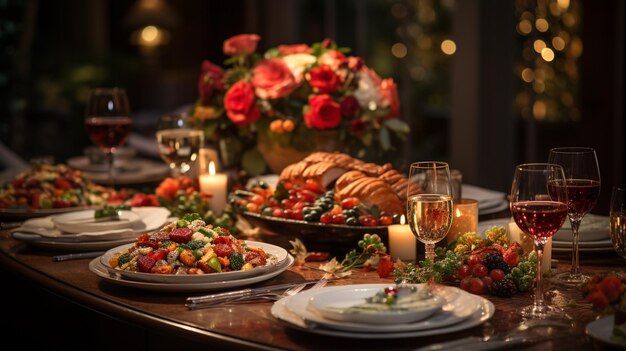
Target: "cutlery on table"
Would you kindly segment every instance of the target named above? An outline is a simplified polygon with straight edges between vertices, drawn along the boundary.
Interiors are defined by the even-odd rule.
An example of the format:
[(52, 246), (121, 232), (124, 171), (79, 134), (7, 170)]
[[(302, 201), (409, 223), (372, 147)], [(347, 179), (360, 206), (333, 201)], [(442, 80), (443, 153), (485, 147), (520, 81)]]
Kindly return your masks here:
[(310, 289), (324, 287), (328, 281), (324, 279), (317, 280), (319, 281), (314, 280), (297, 283), (289, 283), (251, 289), (245, 289), (223, 293), (187, 298), (186, 306), (190, 309), (197, 309), (201, 308), (219, 306), (226, 303), (252, 301), (258, 299), (273, 300), (277, 300), (283, 297), (295, 295), (309, 285), (313, 285)]
[[(523, 322), (514, 330), (502, 336), (487, 336), (483, 337), (471, 336), (445, 342), (432, 344), (412, 351), (436, 351), (440, 350), (453, 351), (475, 351), (486, 350), (507, 349), (513, 346), (520, 345), (528, 345), (557, 339), (570, 336), (569, 334), (560, 332), (555, 330), (557, 328), (571, 328), (573, 324), (546, 320), (535, 320), (531, 319)], [(542, 327), (547, 328), (544, 333), (528, 333), (529, 329), (531, 329)]]
[(72, 253), (70, 254), (56, 255), (52, 257), (53, 261), (57, 262), (76, 259), (90, 258), (94, 258), (102, 255), (106, 252), (102, 251), (96, 251), (94, 252)]

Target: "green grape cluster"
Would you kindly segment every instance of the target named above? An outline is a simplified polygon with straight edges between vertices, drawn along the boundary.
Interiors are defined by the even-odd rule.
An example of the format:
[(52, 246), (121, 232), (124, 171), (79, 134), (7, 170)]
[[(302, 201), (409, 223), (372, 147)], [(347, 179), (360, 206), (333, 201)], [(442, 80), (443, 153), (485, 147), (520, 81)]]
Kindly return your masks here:
[(385, 246), (380, 237), (376, 234), (364, 234), (363, 239), (359, 240), (358, 245), (362, 249), (371, 253), (378, 251), (379, 252), (386, 252), (387, 250)]
[(520, 292), (530, 291), (532, 289), (533, 281), (536, 275), (537, 254), (534, 251), (527, 256), (521, 257), (517, 267), (512, 268), (510, 273), (505, 276), (514, 281), (518, 288)]

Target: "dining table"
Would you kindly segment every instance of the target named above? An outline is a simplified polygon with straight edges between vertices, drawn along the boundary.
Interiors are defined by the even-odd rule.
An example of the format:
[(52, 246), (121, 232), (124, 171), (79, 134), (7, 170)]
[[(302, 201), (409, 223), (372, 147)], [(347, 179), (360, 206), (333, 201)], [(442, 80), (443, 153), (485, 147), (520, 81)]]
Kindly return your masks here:
[[(207, 292), (187, 292), (153, 291), (124, 286), (105, 281), (89, 270), (89, 263), (93, 258), (74, 259), (54, 262), (53, 257), (57, 252), (30, 246), (11, 237), (6, 229), (0, 232), (0, 271), (3, 276), (3, 316), (0, 321), (4, 335), (29, 345), (50, 348), (88, 349), (188, 350), (197, 347), (223, 350), (409, 350), (470, 336), (495, 337), (505, 335), (515, 329), (523, 321), (517, 310), (532, 301), (531, 293), (518, 293), (509, 298), (485, 295), (495, 306), (493, 317), (479, 325), (455, 332), (417, 337), (368, 339), (356, 337), (342, 337), (322, 335), (292, 328), (272, 315), (272, 301), (259, 301), (224, 305), (192, 310), (185, 306), (187, 297), (203, 295)], [(587, 303), (578, 288), (552, 284), (548, 281), (545, 289), (547, 302), (565, 310), (573, 318), (570, 327), (549, 338), (516, 346), (511, 349), (544, 350), (570, 350), (611, 349), (611, 346), (586, 334), (585, 329), (587, 325), (600, 317), (600, 312)], [(323, 272), (318, 269), (319, 262), (308, 262), (303, 265), (294, 265), (274, 278), (252, 285), (256, 287), (321, 279)], [(614, 253), (582, 255), (582, 270), (593, 275), (615, 271), (624, 272), (626, 261)], [(381, 279), (376, 272), (354, 268), (349, 276), (330, 280), (328, 287), (353, 284), (378, 283), (394, 285), (393, 276)], [(570, 255), (558, 256), (552, 255), (552, 271), (564, 271), (569, 269)]]

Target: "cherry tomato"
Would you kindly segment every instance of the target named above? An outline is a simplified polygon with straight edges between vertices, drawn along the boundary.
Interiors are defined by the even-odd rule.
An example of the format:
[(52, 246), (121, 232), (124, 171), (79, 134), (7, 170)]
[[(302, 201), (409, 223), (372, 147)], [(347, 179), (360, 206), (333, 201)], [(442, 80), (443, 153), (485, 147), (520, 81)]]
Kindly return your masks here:
[(384, 215), (379, 218), (379, 223), (382, 225), (389, 225), (393, 224), (393, 217)]
[(467, 260), (468, 261), (468, 265), (471, 267), (475, 265), (480, 262), (480, 258), (476, 255), (470, 255)]
[(493, 269), (490, 273), (489, 275), (493, 281), (499, 281), (505, 278), (505, 274), (502, 270), (498, 269)]
[(481, 278), (482, 281), (484, 286), (484, 290), (483, 293), (487, 292), (493, 282), (493, 279), (489, 276), (485, 276)]
[(345, 209), (350, 209), (355, 207), (359, 205), (360, 201), (358, 198), (354, 197), (350, 197), (343, 199), (341, 202), (341, 207)]
[(345, 218), (342, 212), (338, 214), (333, 214), (331, 218), (331, 223), (336, 224), (345, 224)]
[(463, 279), (471, 275), (471, 271), (469, 266), (467, 265), (461, 265), (457, 271), (457, 277), (462, 280)]
[(369, 214), (365, 214), (358, 217), (359, 223), (364, 226), (376, 226), (378, 223), (377, 219), (373, 216)]
[(285, 216), (284, 210), (280, 208), (274, 208), (272, 212), (272, 215), (273, 217), (284, 218)]
[(473, 275), (480, 278), (486, 276), (488, 272), (488, 271), (487, 267), (480, 263), (478, 263), (471, 267), (472, 273)]
[(254, 195), (250, 197), (249, 201), (257, 205), (263, 205), (265, 201), (265, 200), (262, 196), (258, 195)]
[(324, 192), (324, 190), (320, 184), (314, 180), (310, 179), (307, 179), (305, 182), (304, 188), (315, 193), (320, 194)]
[(474, 294), (479, 295), (484, 294), (485, 292), (485, 286), (483, 282), (480, 278), (474, 277), (470, 278), (470, 279), (468, 291)]
[(464, 277), (466, 278), (461, 279), (460, 286), (460, 288), (466, 291), (469, 291), (470, 283), (473, 278), (474, 277), (468, 276)]
[(320, 222), (326, 224), (331, 223), (332, 219), (332, 214), (329, 212), (324, 212), (320, 217)]
[(255, 203), (249, 202), (251, 203), (246, 204), (246, 210), (249, 212), (258, 213), (260, 209), (259, 205)]

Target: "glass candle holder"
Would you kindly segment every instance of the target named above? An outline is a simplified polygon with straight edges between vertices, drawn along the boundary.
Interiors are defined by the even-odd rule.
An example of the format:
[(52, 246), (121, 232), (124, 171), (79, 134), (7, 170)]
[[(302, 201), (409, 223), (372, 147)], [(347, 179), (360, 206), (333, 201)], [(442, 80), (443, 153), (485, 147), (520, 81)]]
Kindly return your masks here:
[(467, 232), (476, 232), (478, 225), (478, 201), (474, 199), (460, 199), (454, 201), (453, 208), (453, 218), (451, 227), (446, 239), (448, 243), (454, 241), (461, 235)]

